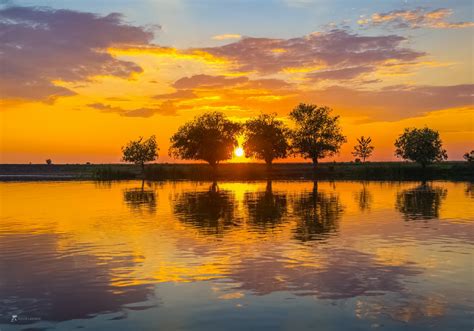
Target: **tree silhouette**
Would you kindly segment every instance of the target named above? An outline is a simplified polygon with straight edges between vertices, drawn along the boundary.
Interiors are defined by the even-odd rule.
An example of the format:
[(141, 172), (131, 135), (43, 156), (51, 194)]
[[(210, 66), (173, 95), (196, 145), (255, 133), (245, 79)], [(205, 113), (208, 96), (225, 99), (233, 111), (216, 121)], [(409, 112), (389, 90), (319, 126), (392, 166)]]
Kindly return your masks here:
[(440, 187), (433, 187), (424, 183), (412, 189), (404, 190), (397, 194), (396, 207), (404, 215), (406, 220), (418, 220), (422, 219), (426, 220), (440, 217), (439, 216), (439, 210), (442, 202), (445, 198), (447, 194), (447, 190)]
[(143, 137), (139, 137), (139, 139), (134, 141), (130, 141), (127, 145), (122, 147), (122, 152), (123, 154), (122, 161), (134, 163), (141, 166), (142, 174), (144, 174), (145, 163), (153, 161), (159, 156), (157, 152), (159, 149), (156, 142), (156, 138), (153, 134), (149, 139), (143, 141)]
[(421, 164), (424, 169), (428, 163), (437, 162), (447, 159), (447, 153), (442, 147), (442, 142), (438, 132), (426, 127), (422, 129), (412, 128), (414, 129), (405, 129), (404, 133), (399, 136), (395, 143), (396, 150), (395, 151), (395, 156), (414, 161)]
[(46, 163), (47, 165), (51, 165), (52, 164), (52, 160), (50, 159), (46, 159)]
[(340, 203), (338, 195), (334, 194), (327, 194), (322, 192), (318, 192), (318, 183), (314, 182), (312, 191), (303, 193), (294, 200), (293, 207), (294, 212), (297, 217), (297, 224), (295, 232), (296, 239), (306, 241), (325, 238), (338, 229), (338, 222), (342, 214), (343, 210), (342, 204)]
[(339, 150), (342, 144), (346, 141), (346, 137), (342, 135), (339, 123), (339, 116), (331, 116), (332, 109), (325, 106), (319, 107), (315, 105), (301, 103), (290, 113), (290, 117), (295, 121), (295, 128), (292, 133), (292, 146), (296, 154), (300, 155), (304, 158), (310, 158), (315, 168), (319, 159), (336, 154)]
[(354, 150), (352, 153), (353, 156), (362, 158), (362, 161), (365, 162), (366, 158), (370, 157), (372, 154), (375, 147), (371, 145), (372, 141), (370, 137), (365, 138), (364, 136), (359, 137), (361, 138), (357, 138), (358, 145), (354, 146)]
[(178, 158), (188, 160), (203, 160), (209, 163), (215, 169), (219, 162), (231, 158), (234, 148), (238, 145), (237, 136), (241, 130), (241, 125), (228, 120), (222, 112), (209, 112), (196, 117), (191, 121), (181, 126), (175, 134), (170, 139), (171, 146), (169, 150), (169, 155)]
[(283, 122), (276, 119), (276, 113), (271, 114), (262, 114), (256, 118), (248, 120), (245, 124), (245, 139), (243, 145), (246, 156), (264, 160), (269, 167), (270, 167), (274, 159), (287, 157), (289, 146), (287, 136), (289, 131)]
[(471, 151), (464, 154), (463, 157), (466, 161), (472, 163), (470, 162), (474, 162), (474, 150), (471, 150)]
[(266, 190), (263, 192), (249, 192), (245, 194), (244, 200), (249, 212), (250, 220), (260, 228), (266, 229), (267, 227), (273, 228), (277, 222), (281, 221), (282, 217), (287, 213), (287, 199), (286, 194), (278, 193), (274, 193), (272, 189), (272, 182), (267, 180)]

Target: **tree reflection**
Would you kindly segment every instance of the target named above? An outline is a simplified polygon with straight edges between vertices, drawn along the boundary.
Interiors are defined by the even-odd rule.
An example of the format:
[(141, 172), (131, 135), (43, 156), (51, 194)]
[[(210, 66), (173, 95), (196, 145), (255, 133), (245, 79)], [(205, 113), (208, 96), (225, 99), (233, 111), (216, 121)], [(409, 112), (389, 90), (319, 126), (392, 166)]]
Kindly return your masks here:
[(355, 200), (358, 205), (360, 210), (362, 211), (366, 211), (370, 210), (373, 198), (371, 193), (369, 189), (367, 187), (366, 183), (362, 183), (363, 187), (359, 192), (355, 192), (354, 197)]
[(177, 194), (174, 198), (174, 212), (179, 220), (184, 223), (191, 225), (206, 233), (221, 234), (226, 229), (232, 226), (236, 225), (234, 218), (235, 212), (235, 199), (232, 192), (219, 189), (218, 185), (214, 182), (207, 191), (195, 192), (185, 192)]
[(437, 187), (433, 187), (423, 182), (422, 184), (414, 188), (401, 191), (397, 194), (396, 207), (404, 216), (406, 220), (426, 220), (440, 217), (439, 216), (439, 210), (442, 202), (445, 198), (447, 194), (447, 190), (445, 188)]
[(468, 182), (470, 183), (466, 183), (466, 187), (465, 192), (466, 196), (467, 196), (474, 199), (474, 183)]
[(280, 193), (273, 193), (271, 181), (267, 181), (266, 190), (263, 192), (249, 192), (245, 194), (244, 201), (248, 209), (251, 222), (257, 226), (264, 229), (267, 228), (273, 228), (282, 218), (287, 212), (287, 199), (286, 194)]
[[(149, 213), (154, 213), (156, 210), (156, 195), (154, 190), (146, 189), (144, 187), (144, 183), (142, 180), (142, 186), (139, 188), (125, 189), (123, 193), (123, 197), (124, 201), (130, 208), (134, 212), (141, 212), (146, 209)], [(148, 183), (147, 186), (151, 186)]]
[(332, 233), (337, 231), (338, 227), (338, 222), (342, 214), (343, 210), (342, 204), (340, 203), (338, 195), (334, 194), (327, 194), (322, 192), (318, 192), (318, 183), (314, 181), (313, 189), (310, 193), (305, 192), (295, 199), (293, 207), (294, 213), (298, 217), (297, 224), (295, 231), (295, 237), (300, 240), (305, 241), (312, 240), (323, 239)]

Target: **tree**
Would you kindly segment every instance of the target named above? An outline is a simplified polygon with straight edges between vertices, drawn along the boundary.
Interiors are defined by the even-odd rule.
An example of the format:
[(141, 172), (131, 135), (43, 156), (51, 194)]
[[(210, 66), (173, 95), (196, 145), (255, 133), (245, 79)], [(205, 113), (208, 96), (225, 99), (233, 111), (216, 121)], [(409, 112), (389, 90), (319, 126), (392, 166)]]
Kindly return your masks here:
[(283, 122), (276, 119), (276, 114), (262, 114), (256, 118), (248, 120), (245, 124), (245, 136), (243, 146), (246, 156), (264, 160), (269, 167), (271, 165), (274, 159), (287, 157), (289, 149), (289, 145), (287, 136), (289, 131)]
[(468, 152), (463, 155), (463, 157), (466, 161), (472, 163), (470, 162), (474, 162), (474, 150), (470, 151), (472, 152)]
[(304, 158), (310, 158), (313, 162), (315, 168), (319, 159), (336, 154), (339, 150), (342, 144), (346, 142), (346, 137), (341, 133), (341, 129), (339, 125), (339, 116), (331, 116), (332, 109), (325, 106), (319, 107), (315, 105), (301, 103), (290, 113), (290, 117), (295, 121), (295, 128), (292, 133), (292, 146), (296, 154), (300, 155)]
[(47, 165), (51, 165), (52, 164), (52, 160), (50, 159), (46, 159), (46, 163)]
[(371, 145), (370, 146), (371, 142), (372, 141), (370, 137), (365, 138), (364, 136), (359, 137), (361, 138), (357, 138), (358, 145), (354, 146), (354, 150), (352, 153), (353, 156), (362, 158), (362, 161), (365, 162), (366, 158), (370, 157), (375, 147)]
[(442, 142), (438, 132), (426, 127), (421, 129), (414, 128), (412, 129), (406, 128), (403, 134), (399, 136), (395, 143), (396, 150), (395, 151), (395, 155), (399, 157), (417, 162), (424, 168), (429, 164), (436, 161), (437, 162), (447, 159), (447, 153), (442, 147)]
[(130, 141), (127, 145), (122, 147), (122, 152), (123, 154), (122, 161), (134, 163), (141, 166), (142, 174), (144, 174), (145, 163), (153, 161), (159, 156), (157, 152), (159, 149), (157, 145), (156, 138), (153, 134), (149, 139), (143, 141), (143, 137), (139, 137), (139, 139), (134, 141)]
[(203, 160), (209, 163), (215, 169), (220, 161), (231, 159), (234, 148), (238, 146), (237, 136), (241, 130), (241, 125), (228, 120), (222, 112), (209, 112), (196, 117), (191, 121), (181, 126), (175, 134), (170, 139), (171, 146), (169, 150), (169, 155), (179, 159), (192, 160)]

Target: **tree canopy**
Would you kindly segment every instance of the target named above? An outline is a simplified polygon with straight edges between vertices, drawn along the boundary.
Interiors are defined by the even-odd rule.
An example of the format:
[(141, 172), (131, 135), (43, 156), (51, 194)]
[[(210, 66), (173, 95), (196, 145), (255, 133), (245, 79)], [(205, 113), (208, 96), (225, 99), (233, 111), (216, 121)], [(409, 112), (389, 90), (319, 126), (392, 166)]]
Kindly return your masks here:
[(312, 159), (313, 164), (317, 164), (319, 159), (336, 154), (339, 150), (342, 144), (346, 142), (346, 138), (342, 133), (339, 124), (339, 116), (331, 116), (332, 109), (325, 106), (319, 107), (315, 105), (301, 103), (290, 113), (290, 117), (295, 121), (295, 128), (292, 132), (292, 146), (295, 152), (303, 157)]
[(359, 137), (361, 138), (357, 138), (358, 145), (354, 146), (354, 150), (352, 153), (353, 156), (362, 158), (363, 162), (365, 162), (366, 158), (370, 157), (372, 154), (375, 147), (371, 145), (372, 141), (370, 137), (365, 138), (364, 136)]
[(245, 124), (245, 136), (243, 146), (246, 156), (264, 160), (267, 164), (271, 164), (274, 159), (287, 157), (289, 149), (289, 145), (287, 136), (289, 131), (288, 129), (282, 121), (276, 119), (276, 114), (262, 114), (256, 118), (248, 120)]
[(153, 135), (148, 139), (144, 140), (143, 136), (138, 138), (140, 139), (130, 141), (127, 145), (122, 147), (122, 151), (123, 155), (122, 160), (126, 162), (130, 162), (139, 165), (144, 168), (144, 163), (154, 161), (158, 156), (158, 151), (159, 149), (156, 141), (156, 137)]
[(226, 160), (231, 158), (235, 147), (238, 146), (237, 136), (241, 130), (241, 125), (233, 122), (226, 118), (224, 114), (220, 112), (209, 112), (196, 117), (191, 121), (181, 126), (175, 134), (170, 139), (171, 146), (169, 150), (169, 155), (179, 159), (192, 160), (203, 160), (207, 162), (212, 166), (216, 166), (221, 161)]
[(471, 152), (466, 152), (463, 156), (463, 157), (466, 161), (472, 163), (470, 162), (474, 162), (474, 150), (469, 151)]
[(447, 159), (447, 153), (442, 147), (442, 142), (438, 132), (426, 127), (421, 129), (415, 128), (412, 129), (406, 128), (403, 134), (399, 136), (395, 143), (396, 150), (395, 151), (395, 155), (404, 159), (411, 160), (419, 163), (424, 167), (428, 164), (441, 161)]

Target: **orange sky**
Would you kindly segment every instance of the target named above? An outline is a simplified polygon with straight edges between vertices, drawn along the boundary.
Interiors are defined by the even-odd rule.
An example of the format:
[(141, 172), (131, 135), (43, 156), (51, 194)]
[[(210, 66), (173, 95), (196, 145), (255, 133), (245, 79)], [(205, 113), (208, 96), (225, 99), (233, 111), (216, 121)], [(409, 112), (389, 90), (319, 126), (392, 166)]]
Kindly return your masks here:
[[(126, 16), (119, 16), (101, 8), (101, 14), (85, 13), (92, 10), (58, 10), (27, 7), (6, 7), (0, 10), (0, 28), (6, 31), (2, 48), (0, 90), (2, 99), (0, 145), (0, 163), (42, 163), (49, 157), (56, 163), (119, 162), (121, 146), (131, 139), (156, 134), (160, 149), (159, 162), (175, 162), (167, 156), (170, 137), (182, 123), (205, 111), (220, 110), (239, 122), (263, 112), (275, 112), (286, 122), (289, 111), (300, 102), (331, 106), (340, 116), (344, 134), (349, 138), (339, 155), (328, 160), (346, 161), (354, 159), (350, 153), (358, 136), (370, 134), (376, 148), (372, 160), (395, 160), (392, 143), (405, 127), (426, 126), (439, 130), (450, 160), (461, 159), (464, 153), (473, 148), (472, 65), (472, 23), (462, 20), (460, 9), (405, 9), (401, 12), (387, 10), (355, 17), (345, 25), (333, 25), (314, 30), (299, 31), (296, 27), (292, 37), (265, 36), (255, 26), (255, 37), (241, 37), (245, 21), (229, 32), (216, 26), (210, 36), (206, 26), (201, 27), (208, 34), (197, 42), (185, 38), (168, 32), (177, 26), (151, 27), (141, 23), (160, 24), (160, 20), (130, 23)], [(184, 7), (176, 9), (177, 16), (194, 15), (202, 19), (202, 15)], [(169, 40), (166, 46), (159, 38)], [(440, 40), (447, 47), (439, 47)]]

